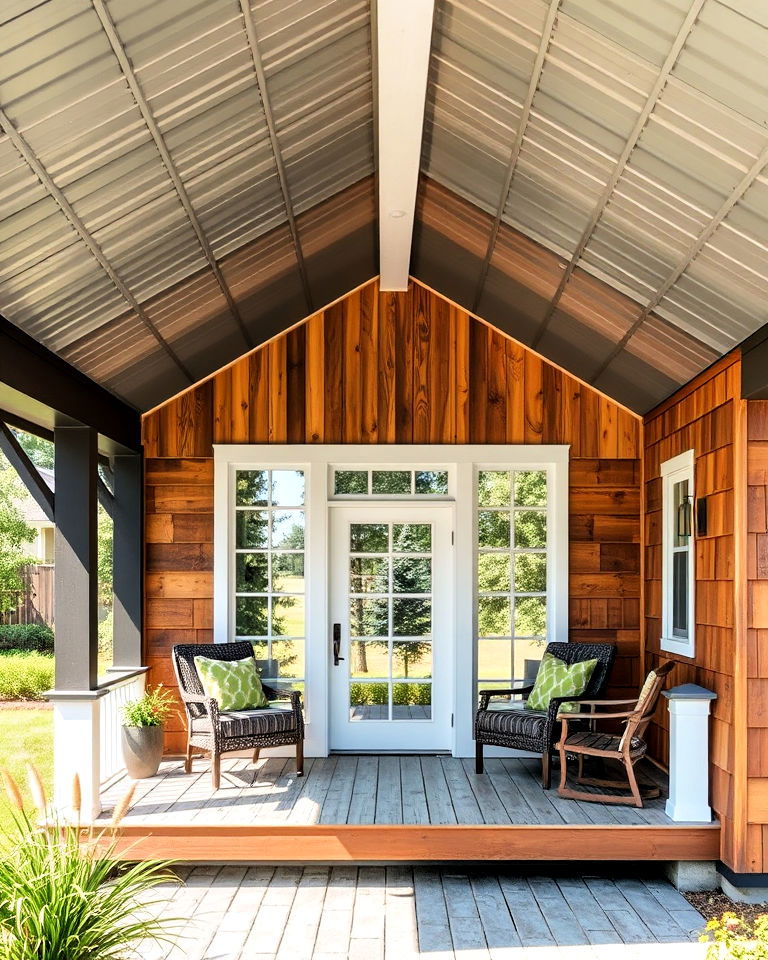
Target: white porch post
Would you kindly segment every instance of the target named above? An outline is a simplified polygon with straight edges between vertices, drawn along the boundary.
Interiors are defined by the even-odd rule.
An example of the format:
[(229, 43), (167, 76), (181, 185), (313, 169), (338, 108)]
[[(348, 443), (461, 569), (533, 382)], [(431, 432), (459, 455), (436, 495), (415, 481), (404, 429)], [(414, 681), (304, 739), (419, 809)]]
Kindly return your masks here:
[(54, 706), (54, 808), (67, 815), (71, 804), (72, 786), (75, 774), (80, 778), (82, 804), (81, 815), (84, 821), (96, 816), (101, 812), (100, 789), (101, 779), (100, 698), (109, 692), (106, 688), (102, 690), (75, 692), (52, 692), (48, 695)]
[(683, 684), (662, 693), (669, 700), (670, 728), (669, 795), (665, 810), (667, 815), (674, 821), (696, 822), (711, 822), (712, 816), (709, 800), (709, 725), (708, 720), (711, 701), (717, 698), (715, 693), (695, 684)]

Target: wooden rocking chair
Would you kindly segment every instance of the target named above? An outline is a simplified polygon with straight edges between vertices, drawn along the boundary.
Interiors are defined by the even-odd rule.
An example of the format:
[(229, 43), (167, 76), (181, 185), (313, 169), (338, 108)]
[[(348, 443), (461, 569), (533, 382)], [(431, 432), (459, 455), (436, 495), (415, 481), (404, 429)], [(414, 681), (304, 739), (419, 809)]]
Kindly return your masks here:
[[(674, 661), (667, 661), (648, 674), (637, 700), (596, 700), (579, 702), (580, 707), (591, 707), (590, 712), (560, 712), (557, 718), (561, 723), (561, 737), (557, 746), (560, 756), (561, 775), (558, 793), (564, 797), (586, 801), (643, 806), (643, 800), (658, 797), (660, 792), (658, 786), (640, 790), (634, 770), (635, 764), (646, 754), (647, 744), (642, 737), (655, 711), (664, 680), (673, 668)], [(631, 794), (600, 793), (574, 789), (567, 785), (567, 759), (575, 756), (578, 762), (578, 783), (593, 787), (622, 788), (622, 779), (603, 779), (583, 777), (584, 757), (592, 757), (617, 761), (623, 765)], [(598, 732), (597, 725), (602, 719), (623, 719), (625, 727), (622, 734), (616, 735)], [(590, 729), (569, 733), (568, 722), (574, 719), (591, 721)], [(598, 712), (600, 708), (624, 706), (632, 704), (632, 709), (622, 711)]]

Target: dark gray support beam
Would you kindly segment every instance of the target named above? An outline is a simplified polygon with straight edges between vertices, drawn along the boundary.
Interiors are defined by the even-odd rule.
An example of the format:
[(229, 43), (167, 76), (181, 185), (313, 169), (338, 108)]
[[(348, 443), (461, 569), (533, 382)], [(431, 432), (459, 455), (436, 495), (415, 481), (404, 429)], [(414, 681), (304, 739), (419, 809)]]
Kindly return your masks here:
[(97, 495), (99, 504), (105, 509), (110, 518), (114, 518), (114, 496), (105, 483), (103, 479), (99, 476), (97, 479)]
[(113, 546), (113, 666), (121, 668), (141, 666), (142, 660), (143, 591), (143, 463), (141, 454), (114, 457)]
[(97, 685), (98, 659), (97, 606), (97, 433), (92, 427), (58, 427), (54, 430), (56, 491), (55, 569), (54, 577), (56, 640), (55, 688), (57, 692), (94, 690)]
[(42, 477), (34, 464), (21, 446), (13, 433), (5, 423), (0, 421), (0, 448), (24, 484), (30, 494), (38, 504), (50, 521), (54, 523), (54, 493)]
[(51, 428), (68, 420), (93, 426), (102, 435), (131, 450), (139, 450), (141, 446), (141, 418), (137, 409), (122, 401), (4, 318), (0, 316), (0, 409), (9, 413), (13, 424), (30, 432), (49, 437)]
[(741, 394), (743, 399), (762, 400), (768, 399), (768, 325), (761, 328), (742, 344), (742, 389)]

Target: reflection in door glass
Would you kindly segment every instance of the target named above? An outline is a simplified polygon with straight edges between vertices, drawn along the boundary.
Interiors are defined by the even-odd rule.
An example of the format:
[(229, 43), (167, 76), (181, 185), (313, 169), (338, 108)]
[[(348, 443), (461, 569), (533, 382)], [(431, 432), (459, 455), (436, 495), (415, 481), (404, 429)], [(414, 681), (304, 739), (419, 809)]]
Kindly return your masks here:
[[(433, 655), (432, 640), (432, 525), (419, 523), (350, 524), (350, 548), (348, 590), (350, 647), (348, 669), (349, 683), (349, 718), (354, 721), (431, 720)], [(353, 555), (374, 553), (382, 556)]]
[(387, 552), (389, 548), (389, 526), (385, 524), (350, 524), (350, 548), (351, 552), (372, 553), (378, 553)]
[(428, 683), (404, 683), (400, 682), (393, 684), (393, 719), (412, 720), (431, 720), (432, 685)]

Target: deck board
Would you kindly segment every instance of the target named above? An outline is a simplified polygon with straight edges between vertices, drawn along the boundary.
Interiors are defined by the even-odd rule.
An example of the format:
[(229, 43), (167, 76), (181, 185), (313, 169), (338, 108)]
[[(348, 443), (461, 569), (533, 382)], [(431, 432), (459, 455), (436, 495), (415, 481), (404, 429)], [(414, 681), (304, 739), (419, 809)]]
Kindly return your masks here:
[[(559, 797), (555, 788), (543, 791), (537, 762), (513, 757), (486, 760), (486, 773), (478, 776), (471, 761), (436, 755), (343, 755), (306, 759), (304, 777), (297, 777), (293, 758), (227, 758), (222, 762), (221, 789), (213, 792), (208, 764), (198, 759), (189, 775), (178, 760), (164, 761), (157, 777), (136, 783), (135, 800), (120, 828), (119, 855), (172, 857), (181, 861), (310, 862), (324, 863), (465, 860), (540, 860), (715, 859), (719, 852), (719, 825), (675, 824), (664, 814), (664, 799), (651, 800), (644, 809), (582, 802)], [(449, 919), (454, 938), (471, 949), (479, 918), (455, 915)], [(105, 824), (130, 782), (125, 777), (102, 794), (103, 811), (97, 823)], [(631, 937), (626, 902), (598, 919)], [(572, 921), (561, 909), (561, 895), (553, 888), (543, 894), (554, 901), (565, 929)], [(356, 949), (365, 950), (364, 938), (352, 936)], [(593, 893), (585, 889), (580, 894), (588, 899)]]
[[(538, 762), (519, 758), (487, 759), (485, 774), (477, 775), (470, 760), (440, 756), (344, 755), (306, 760), (304, 777), (296, 777), (294, 762), (280, 758), (260, 758), (255, 765), (247, 758), (226, 758), (222, 763), (221, 788), (214, 793), (206, 765), (197, 759), (191, 774), (185, 774), (180, 760), (164, 761), (158, 776), (138, 782), (128, 821), (144, 820), (156, 823), (298, 824), (467, 825), (554, 824), (590, 825), (672, 825), (664, 812), (664, 798), (649, 801), (643, 809), (577, 801), (559, 797), (555, 787), (546, 792), (541, 787)], [(131, 781), (126, 778), (113, 784), (103, 795), (102, 820), (106, 820)]]

